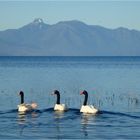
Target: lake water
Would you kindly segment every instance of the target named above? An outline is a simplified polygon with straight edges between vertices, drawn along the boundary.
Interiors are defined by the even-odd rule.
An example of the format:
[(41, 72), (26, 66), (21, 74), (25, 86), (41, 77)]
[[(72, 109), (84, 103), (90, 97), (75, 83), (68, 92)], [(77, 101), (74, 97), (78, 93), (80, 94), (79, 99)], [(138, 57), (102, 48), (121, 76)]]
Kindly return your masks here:
[[(0, 57), (0, 139), (140, 139), (140, 57)], [(17, 112), (17, 105), (21, 102), (18, 94), (20, 90), (23, 90), (25, 94), (25, 102), (29, 103), (34, 101), (38, 103), (38, 108), (33, 112), (21, 115)], [(83, 102), (84, 97), (79, 94), (84, 89), (88, 91), (89, 95), (88, 104), (93, 104), (101, 111), (96, 115), (85, 115), (79, 112), (79, 110)], [(59, 90), (61, 94), (61, 102), (67, 104), (69, 111), (62, 113), (52, 111), (57, 97), (50, 95), (55, 89)]]

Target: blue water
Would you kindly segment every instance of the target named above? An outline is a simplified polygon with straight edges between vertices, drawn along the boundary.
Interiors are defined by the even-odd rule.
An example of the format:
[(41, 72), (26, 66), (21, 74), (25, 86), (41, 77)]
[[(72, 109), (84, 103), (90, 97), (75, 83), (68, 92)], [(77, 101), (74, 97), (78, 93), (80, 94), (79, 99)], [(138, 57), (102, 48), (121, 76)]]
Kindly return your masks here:
[[(140, 139), (140, 65), (140, 57), (0, 57), (0, 139)], [(85, 115), (79, 112), (79, 110), (83, 102), (84, 97), (79, 95), (80, 91), (85, 89), (88, 91), (89, 95), (88, 103), (96, 106), (101, 111), (96, 115)], [(25, 101), (28, 103), (34, 101), (39, 105), (36, 111), (20, 115), (17, 111), (17, 105), (21, 102), (18, 94), (20, 90), (23, 90), (25, 94)], [(56, 99), (51, 94), (55, 88), (61, 92), (61, 102), (67, 104), (70, 109), (65, 113), (54, 112), (53, 109)]]

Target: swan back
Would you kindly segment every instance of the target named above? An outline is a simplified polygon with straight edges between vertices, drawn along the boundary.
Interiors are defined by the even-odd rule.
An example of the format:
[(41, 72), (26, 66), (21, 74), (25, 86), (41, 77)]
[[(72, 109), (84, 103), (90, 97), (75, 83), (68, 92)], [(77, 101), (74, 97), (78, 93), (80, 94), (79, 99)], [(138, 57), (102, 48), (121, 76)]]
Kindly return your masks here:
[(36, 103), (28, 104), (23, 103), (23, 104), (18, 105), (18, 111), (20, 112), (24, 112), (31, 111), (37, 108), (37, 104)]
[(80, 108), (80, 112), (85, 113), (89, 113), (96, 114), (98, 112), (98, 108), (97, 110), (94, 106), (90, 105), (82, 105), (81, 110)]
[(23, 103), (25, 104), (22, 104), (18, 105), (18, 110), (19, 112), (23, 112), (30, 111), (32, 109), (31, 105), (27, 104)]
[(66, 111), (68, 109), (66, 105), (64, 104), (55, 104), (54, 109), (56, 111)]

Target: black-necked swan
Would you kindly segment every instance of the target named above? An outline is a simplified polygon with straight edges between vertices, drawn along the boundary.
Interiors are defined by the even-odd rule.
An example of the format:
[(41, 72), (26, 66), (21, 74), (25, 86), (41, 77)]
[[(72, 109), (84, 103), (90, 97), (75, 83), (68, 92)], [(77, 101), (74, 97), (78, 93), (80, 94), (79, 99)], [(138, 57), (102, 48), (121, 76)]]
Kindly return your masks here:
[(88, 97), (88, 92), (85, 90), (83, 91), (79, 94), (84, 95), (85, 95), (84, 102), (82, 106), (81, 107), (80, 112), (85, 113), (89, 113), (96, 114), (98, 112), (98, 108), (97, 110), (93, 105), (87, 105)]
[(64, 111), (68, 110), (67, 106), (64, 104), (60, 104), (60, 94), (58, 90), (54, 90), (53, 94), (57, 96), (56, 105), (55, 103), (54, 110), (57, 111)]
[(35, 109), (37, 106), (37, 104), (35, 103), (28, 104), (24, 103), (24, 92), (22, 91), (21, 90), (19, 94), (21, 98), (21, 102), (19, 106), (18, 104), (18, 111), (21, 112), (31, 111)]

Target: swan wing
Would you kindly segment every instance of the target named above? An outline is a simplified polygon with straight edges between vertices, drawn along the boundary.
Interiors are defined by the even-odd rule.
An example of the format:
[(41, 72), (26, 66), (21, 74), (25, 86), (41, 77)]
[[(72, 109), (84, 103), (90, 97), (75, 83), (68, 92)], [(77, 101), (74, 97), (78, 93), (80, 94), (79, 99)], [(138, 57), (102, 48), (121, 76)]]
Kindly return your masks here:
[(67, 108), (65, 104), (55, 104), (54, 110), (59, 111), (63, 111), (67, 110)]
[(93, 113), (94, 114), (98, 112), (98, 111), (94, 106), (90, 105), (86, 105), (85, 107), (83, 104), (80, 110), (80, 112), (87, 113)]
[(34, 106), (31, 104), (24, 104), (26, 103), (18, 105), (18, 110), (19, 112), (23, 112), (30, 111), (34, 109)]

